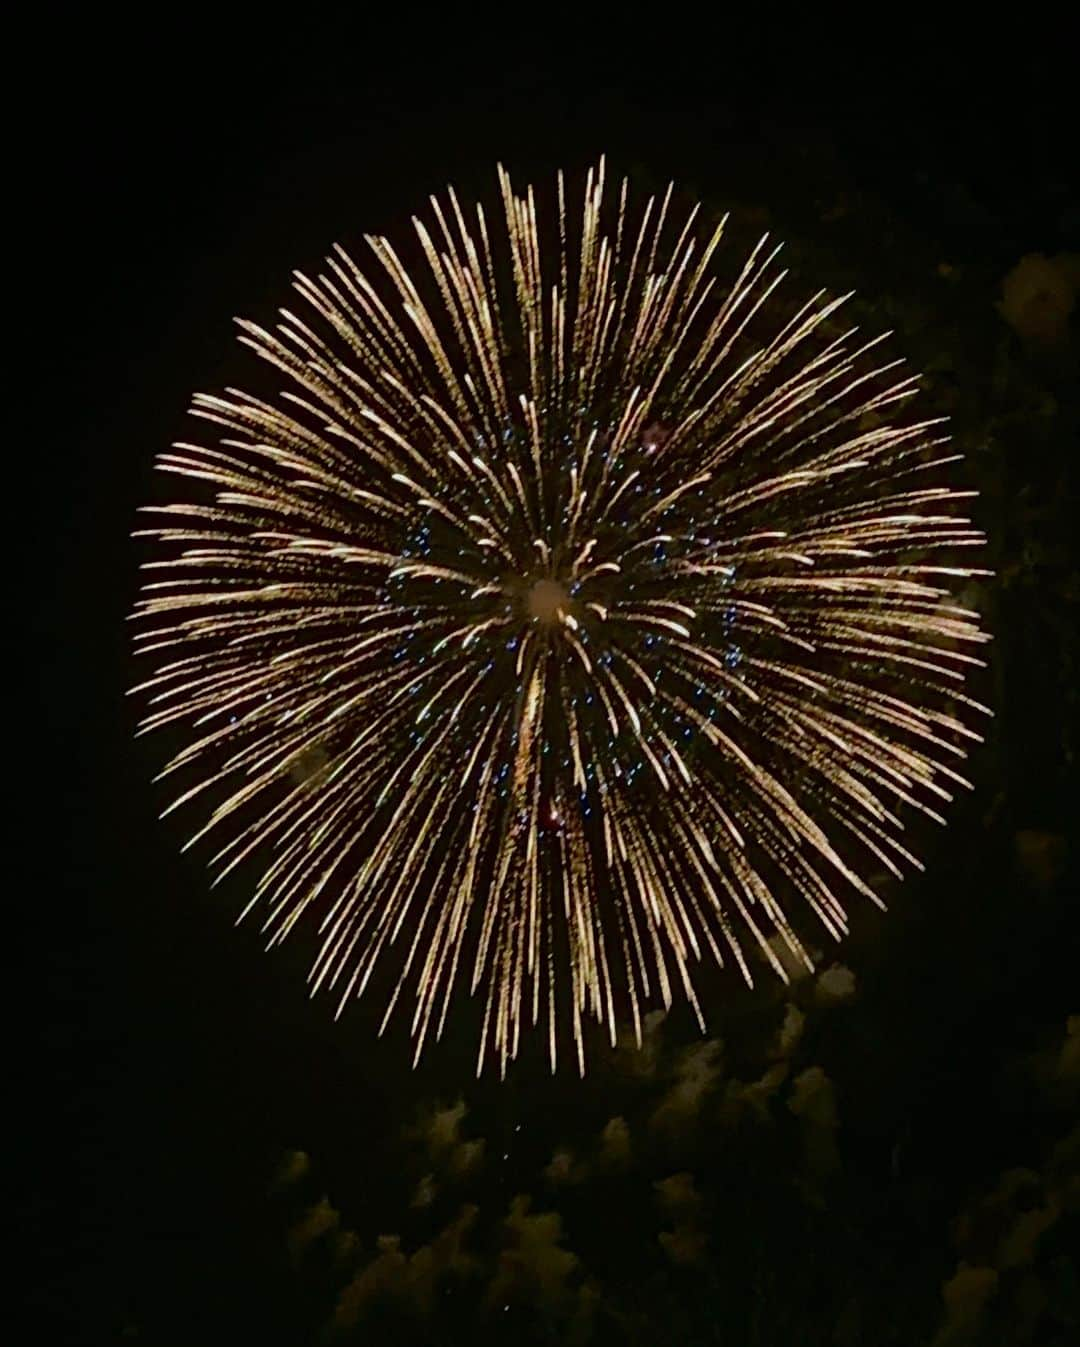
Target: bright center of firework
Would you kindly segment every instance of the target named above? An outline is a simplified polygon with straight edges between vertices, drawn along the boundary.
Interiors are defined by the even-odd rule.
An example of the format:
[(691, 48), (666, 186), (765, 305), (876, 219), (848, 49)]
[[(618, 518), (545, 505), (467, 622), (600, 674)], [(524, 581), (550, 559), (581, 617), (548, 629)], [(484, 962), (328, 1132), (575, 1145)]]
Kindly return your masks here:
[(530, 588), (527, 598), (527, 605), (530, 616), (544, 623), (553, 623), (559, 619), (560, 612), (566, 612), (569, 605), (569, 599), (566, 589), (555, 580), (546, 578), (536, 581)]

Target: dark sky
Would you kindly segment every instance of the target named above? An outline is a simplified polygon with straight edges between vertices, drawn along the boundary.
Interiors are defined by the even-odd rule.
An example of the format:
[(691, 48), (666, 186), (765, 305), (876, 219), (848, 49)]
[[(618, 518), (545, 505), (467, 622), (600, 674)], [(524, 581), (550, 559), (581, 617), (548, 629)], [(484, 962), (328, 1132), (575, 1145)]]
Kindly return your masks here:
[[(672, 176), (714, 205), (759, 210), (834, 282), (890, 298), (889, 324), (954, 387), (962, 432), (985, 445), (974, 469), (998, 567), (1012, 579), (988, 600), (996, 666), (983, 688), (1000, 717), (975, 766), (976, 790), (928, 849), (928, 873), (886, 918), (865, 922), (841, 956), (857, 975), (861, 997), (813, 1045), (845, 1099), (846, 1220), (887, 1243), (884, 1228), (935, 1229), (942, 1279), (950, 1266), (949, 1222), (976, 1188), (1013, 1164), (1036, 1164), (1047, 1137), (1026, 1130), (1023, 1087), (1003, 1099), (1013, 1063), (1049, 1046), (1079, 1008), (1068, 794), (1075, 766), (1076, 584), (1064, 503), (1073, 487), (1075, 330), (1052, 353), (1025, 345), (995, 310), (1002, 279), (1027, 254), (1077, 250), (1076, 128), (1068, 126), (1065, 70), (1052, 34), (1014, 36), (975, 50), (920, 31), (848, 52), (818, 36), (771, 56), (766, 42), (740, 38), (679, 62), (641, 41), (632, 58), (597, 60), (589, 48), (516, 68), (465, 47), (437, 63), (399, 45), (383, 60), (378, 37), (281, 31), (273, 56), (206, 34), (149, 38), (88, 24), (41, 63), (33, 196), (43, 208), (37, 265), (57, 289), (40, 360), (72, 355), (74, 375), (51, 375), (30, 457), (42, 477), (33, 520), (48, 554), (30, 648), (43, 648), (33, 876), (16, 893), (33, 926), (18, 959), (34, 969), (27, 1090), (29, 1214), (17, 1227), (31, 1254), (34, 1341), (170, 1343), (316, 1340), (318, 1291), (295, 1289), (285, 1251), (289, 1219), (266, 1193), (282, 1150), (305, 1149), (333, 1199), (366, 1240), (395, 1227), (401, 1136), (420, 1112), (465, 1092), (473, 1125), (492, 1155), (528, 1121), (513, 1176), (480, 1183), (480, 1207), (532, 1190), (554, 1147), (609, 1117), (605, 1081), (549, 1083), (527, 1062), (509, 1086), (471, 1086), (472, 1060), (464, 1035), (412, 1075), (402, 1033), (374, 1043), (370, 1016), (331, 1025), (328, 1006), (304, 999), (305, 949), (263, 956), (255, 930), (233, 930), (234, 897), (211, 895), (199, 862), (178, 857), (179, 830), (158, 823), (154, 749), (136, 743), (124, 690), (133, 680), (124, 621), (135, 590), (134, 506), (148, 494), (153, 453), (184, 433), (189, 394), (244, 377), (230, 319), (272, 313), (293, 268), (313, 266), (331, 242), (394, 229), (449, 180), (467, 195), (489, 191), (496, 159), (522, 177), (587, 164), (597, 153), (659, 185)], [(908, 1136), (923, 1191), (945, 1192), (918, 1220), (880, 1196), (894, 1148)], [(694, 1170), (708, 1187), (710, 1151), (698, 1147)], [(1031, 415), (1050, 398), (1054, 408), (1030, 435)], [(674, 1023), (671, 1050), (693, 1034)], [(610, 1191), (592, 1219), (610, 1221)]]

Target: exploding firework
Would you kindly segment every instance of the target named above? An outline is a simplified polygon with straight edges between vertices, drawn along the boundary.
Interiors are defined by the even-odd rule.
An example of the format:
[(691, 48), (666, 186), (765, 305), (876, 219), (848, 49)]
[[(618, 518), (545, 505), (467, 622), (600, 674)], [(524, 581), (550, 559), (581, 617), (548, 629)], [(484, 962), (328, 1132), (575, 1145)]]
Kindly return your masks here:
[(691, 975), (697, 962), (732, 963), (749, 983), (754, 949), (777, 971), (811, 960), (798, 933), (809, 925), (840, 939), (853, 892), (876, 901), (865, 874), (918, 864), (902, 842), (904, 819), (949, 799), (972, 731), (963, 677), (984, 635), (946, 586), (978, 572), (954, 562), (982, 538), (958, 512), (965, 493), (940, 482), (950, 454), (940, 422), (904, 416), (917, 381), (836, 317), (843, 298), (788, 306), (777, 292), (776, 248), (763, 238), (730, 282), (720, 282), (723, 226), (699, 231), (696, 210), (677, 220), (671, 194), (634, 206), (626, 184), (605, 198), (603, 165), (588, 176), (581, 215), (569, 210), (561, 175), (545, 226), (533, 190), (518, 198), (500, 170), (504, 226), (465, 210), (451, 190), (416, 227), (417, 261), (408, 267), (386, 238), (370, 238), (371, 274), (336, 246), (322, 275), (294, 280), (306, 315), (284, 310), (273, 333), (243, 321), (241, 339), (274, 369), (280, 393), (195, 397), (193, 415), (218, 428), (216, 445), (177, 444), (158, 464), (191, 485), (184, 503), (152, 507), (161, 546), (137, 609), (140, 650), (155, 661), (143, 731), (179, 722), (189, 736), (162, 775), (188, 777), (172, 807), (202, 804), (218, 879), (252, 858), (270, 945), (308, 918), (321, 934), (311, 988), (333, 988), (341, 1010), (380, 968), (394, 971), (386, 1017), (411, 988), (415, 1050), (443, 1030), (454, 987), (466, 983), (486, 1004), (478, 1061), (516, 1055), (523, 1025), (544, 1023), (553, 1067), (564, 1005), (582, 1071), (587, 1017), (608, 1026), (681, 989), (702, 1018)]

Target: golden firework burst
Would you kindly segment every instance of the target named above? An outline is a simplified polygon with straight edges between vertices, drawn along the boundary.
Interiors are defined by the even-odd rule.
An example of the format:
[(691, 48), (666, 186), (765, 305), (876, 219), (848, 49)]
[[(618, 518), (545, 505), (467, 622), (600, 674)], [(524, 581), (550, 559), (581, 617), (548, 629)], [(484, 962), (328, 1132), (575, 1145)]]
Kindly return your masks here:
[(811, 962), (798, 932), (806, 917), (836, 939), (846, 931), (845, 897), (855, 892), (876, 901), (866, 870), (918, 864), (902, 842), (904, 818), (949, 798), (969, 740), (964, 675), (985, 635), (947, 586), (979, 572), (955, 560), (982, 539), (941, 474), (954, 460), (940, 422), (906, 415), (917, 381), (836, 317), (846, 297), (784, 305), (774, 245), (762, 238), (728, 284), (720, 281), (724, 223), (701, 232), (696, 209), (677, 219), (671, 194), (633, 205), (627, 182), (606, 198), (603, 163), (588, 176), (580, 218), (570, 212), (562, 175), (544, 228), (533, 189), (518, 197), (500, 169), (504, 225), (465, 209), (451, 189), (415, 227), (421, 257), (409, 268), (386, 238), (370, 237), (371, 274), (336, 246), (321, 275), (294, 280), (306, 315), (284, 310), (274, 332), (241, 321), (241, 339), (273, 368), (280, 391), (196, 396), (192, 414), (217, 429), (217, 444), (177, 444), (158, 463), (189, 486), (182, 503), (151, 507), (159, 547), (137, 608), (139, 650), (155, 662), (143, 731), (179, 722), (190, 737), (162, 775), (188, 777), (172, 807), (202, 804), (218, 879), (250, 859), (262, 867), (253, 895), (272, 945), (307, 917), (321, 934), (311, 988), (334, 988), (340, 1009), (386, 965), (397, 974), (386, 1015), (411, 987), (415, 1051), (441, 1031), (459, 980), (486, 999), (477, 1070), (492, 1050), (504, 1071), (526, 1024), (544, 1023), (555, 1069), (560, 1005), (565, 1002), (581, 1071), (588, 1015), (608, 1026), (681, 988), (702, 1018), (691, 975), (697, 962), (735, 963), (749, 983), (754, 947), (785, 978), (785, 961)]

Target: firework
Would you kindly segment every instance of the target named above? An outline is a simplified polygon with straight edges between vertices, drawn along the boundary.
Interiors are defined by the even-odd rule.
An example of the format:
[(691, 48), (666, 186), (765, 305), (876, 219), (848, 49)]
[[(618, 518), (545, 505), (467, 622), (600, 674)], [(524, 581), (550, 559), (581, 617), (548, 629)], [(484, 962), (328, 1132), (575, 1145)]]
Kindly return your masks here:
[(626, 183), (606, 198), (603, 163), (587, 177), (582, 213), (570, 210), (561, 174), (545, 225), (532, 189), (520, 198), (500, 170), (504, 223), (464, 208), (452, 190), (415, 224), (415, 261), (407, 265), (387, 239), (371, 237), (369, 272), (336, 246), (317, 279), (295, 275), (302, 313), (284, 310), (273, 332), (241, 321), (241, 339), (271, 367), (278, 392), (196, 396), (192, 414), (214, 428), (210, 444), (177, 444), (157, 464), (185, 481), (184, 503), (151, 507), (159, 547), (137, 609), (139, 650), (153, 661), (142, 731), (179, 723), (187, 738), (162, 775), (182, 781), (174, 805), (203, 810), (193, 842), (211, 834), (216, 878), (258, 865), (254, 894), (271, 945), (309, 921), (321, 937), (310, 985), (333, 990), (339, 1011), (383, 968), (395, 974), (384, 1025), (399, 999), (411, 1000), (415, 1053), (442, 1031), (456, 986), (485, 998), (478, 1068), (492, 1052), (504, 1070), (528, 1024), (545, 1026), (553, 1070), (564, 1013), (583, 1069), (587, 1017), (608, 1026), (682, 990), (702, 1018), (691, 975), (699, 962), (734, 965), (750, 983), (755, 951), (778, 972), (809, 960), (806, 927), (842, 937), (853, 893), (877, 901), (865, 875), (918, 864), (903, 842), (905, 819), (937, 813), (956, 787), (975, 708), (962, 685), (984, 635), (948, 586), (980, 572), (958, 563), (980, 539), (942, 473), (954, 460), (940, 422), (906, 414), (917, 380), (837, 317), (845, 298), (785, 302), (775, 246), (763, 238), (728, 282), (721, 281), (724, 223), (707, 230), (665, 198), (634, 205)]

